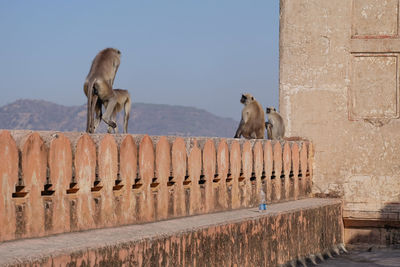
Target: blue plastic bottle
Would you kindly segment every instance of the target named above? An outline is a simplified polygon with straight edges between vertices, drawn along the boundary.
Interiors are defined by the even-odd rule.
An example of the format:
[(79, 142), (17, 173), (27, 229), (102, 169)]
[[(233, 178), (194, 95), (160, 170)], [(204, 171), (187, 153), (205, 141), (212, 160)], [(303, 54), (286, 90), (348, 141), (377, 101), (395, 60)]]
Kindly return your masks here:
[(259, 212), (263, 212), (266, 211), (266, 205), (265, 194), (263, 190), (261, 188), (260, 193), (260, 197)]

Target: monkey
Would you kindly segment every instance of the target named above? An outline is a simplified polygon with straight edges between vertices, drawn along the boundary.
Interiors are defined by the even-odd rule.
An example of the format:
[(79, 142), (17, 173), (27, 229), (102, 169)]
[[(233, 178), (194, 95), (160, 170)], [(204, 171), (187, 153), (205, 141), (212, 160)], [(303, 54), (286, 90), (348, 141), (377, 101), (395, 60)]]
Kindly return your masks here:
[(284, 137), (285, 131), (285, 127), (284, 122), (281, 116), (276, 110), (274, 107), (269, 107), (265, 109), (268, 117), (268, 122), (265, 122), (265, 126), (267, 130), (268, 139), (273, 139), (271, 140), (279, 139), (283, 139)]
[(264, 130), (265, 117), (263, 109), (259, 102), (250, 94), (242, 94), (240, 102), (245, 105), (242, 111), (242, 117), (235, 135), (234, 138), (239, 138), (242, 136), (248, 139), (264, 139), (265, 128)]
[(110, 119), (115, 106), (117, 103), (117, 98), (112, 88), (116, 74), (120, 64), (120, 60), (121, 52), (117, 49), (111, 48), (107, 48), (100, 51), (93, 60), (91, 67), (84, 84), (84, 92), (88, 99), (87, 106), (87, 124), (86, 131), (90, 133), (94, 133), (94, 115), (95, 109), (101, 107), (102, 103), (106, 102), (108, 103), (102, 120), (112, 128), (116, 128), (116, 123)]
[[(124, 109), (124, 121), (123, 125), (124, 129), (124, 133), (127, 133), (128, 126), (128, 122), (131, 108), (131, 99), (130, 95), (128, 91), (123, 89), (113, 89), (115, 96), (116, 96), (117, 102), (112, 112), (111, 119), (116, 122), (116, 117), (117, 113)], [(102, 116), (102, 106), (103, 104), (106, 110), (108, 106), (108, 102), (107, 100), (103, 102), (98, 98), (95, 109), (95, 113), (96, 117), (94, 123), (94, 133), (101, 122)], [(108, 133), (111, 133), (112, 130), (114, 133), (118, 133), (118, 125), (114, 128), (108, 125)]]

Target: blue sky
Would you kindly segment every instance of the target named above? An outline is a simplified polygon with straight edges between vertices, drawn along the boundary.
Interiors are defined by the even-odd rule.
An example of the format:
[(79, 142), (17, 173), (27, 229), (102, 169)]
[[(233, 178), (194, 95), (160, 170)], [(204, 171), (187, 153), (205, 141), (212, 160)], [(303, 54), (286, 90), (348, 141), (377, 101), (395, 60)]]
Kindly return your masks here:
[(278, 106), (279, 88), (279, 0), (201, 0), (177, 0), (91, 1), (12, 1), (0, 0), (0, 90), (4, 96), (0, 99), (0, 106), (22, 98), (42, 99), (65, 105), (83, 105), (86, 101), (82, 88), (92, 60), (99, 51), (106, 47), (115, 47), (122, 51), (121, 63), (113, 87), (129, 89), (134, 102), (152, 103), (191, 106), (205, 109), (217, 115), (239, 120), (242, 106), (239, 102), (241, 93), (250, 92), (265, 106)]

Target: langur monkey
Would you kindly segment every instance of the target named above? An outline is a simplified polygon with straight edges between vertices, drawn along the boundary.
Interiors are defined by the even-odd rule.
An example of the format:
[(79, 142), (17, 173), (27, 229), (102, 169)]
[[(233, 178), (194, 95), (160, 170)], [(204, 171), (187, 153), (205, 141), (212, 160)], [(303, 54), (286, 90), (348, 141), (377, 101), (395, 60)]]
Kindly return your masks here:
[(268, 122), (265, 122), (265, 126), (267, 130), (268, 139), (273, 139), (271, 140), (279, 139), (283, 139), (284, 137), (285, 131), (285, 127), (284, 122), (281, 116), (276, 110), (274, 107), (269, 107), (265, 109), (268, 117)]
[[(116, 122), (116, 117), (117, 113), (124, 109), (124, 121), (123, 125), (124, 129), (124, 133), (127, 133), (129, 116), (131, 108), (131, 99), (130, 95), (128, 91), (123, 89), (113, 89), (117, 102), (112, 112), (111, 119)], [(99, 99), (96, 104), (95, 111), (96, 117), (94, 123), (94, 130), (95, 132), (102, 118), (102, 104), (103, 104), (106, 110), (109, 104), (108, 101), (101, 102)], [(108, 126), (108, 133), (111, 133), (111, 131), (114, 131), (114, 133), (118, 133), (118, 125), (114, 128), (110, 126)]]
[(242, 115), (241, 120), (235, 135), (234, 138), (239, 138), (242, 136), (248, 139), (264, 139), (265, 127), (264, 129), (265, 119), (264, 110), (258, 101), (250, 94), (243, 94), (240, 101), (244, 106), (242, 111)]
[(116, 123), (110, 119), (117, 103), (117, 98), (112, 88), (116, 73), (120, 64), (120, 57), (121, 53), (119, 50), (112, 48), (106, 48), (98, 53), (94, 59), (84, 84), (84, 92), (88, 99), (87, 108), (87, 124), (86, 131), (90, 133), (94, 133), (94, 114), (96, 107), (100, 106), (107, 101), (107, 105), (104, 116), (102, 118), (106, 124), (113, 128), (116, 128)]

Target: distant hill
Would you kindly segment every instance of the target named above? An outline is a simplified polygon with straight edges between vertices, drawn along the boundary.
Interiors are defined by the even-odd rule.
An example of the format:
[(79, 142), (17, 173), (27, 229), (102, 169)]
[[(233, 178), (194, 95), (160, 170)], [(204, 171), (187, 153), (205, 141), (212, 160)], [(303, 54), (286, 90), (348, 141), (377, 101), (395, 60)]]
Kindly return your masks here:
[[(220, 117), (203, 110), (191, 107), (176, 106), (156, 104), (133, 103), (129, 124), (128, 133), (135, 134), (164, 135), (197, 136), (233, 137), (238, 123), (234, 119)], [(42, 100), (36, 100), (22, 99), (0, 107), (0, 129), (19, 129), (42, 130), (71, 131), (84, 131), (86, 127), (86, 105), (78, 106), (65, 106)], [(122, 112), (117, 119), (120, 132), (122, 132)], [(102, 126), (97, 132), (106, 132), (105, 122), (101, 122)]]

